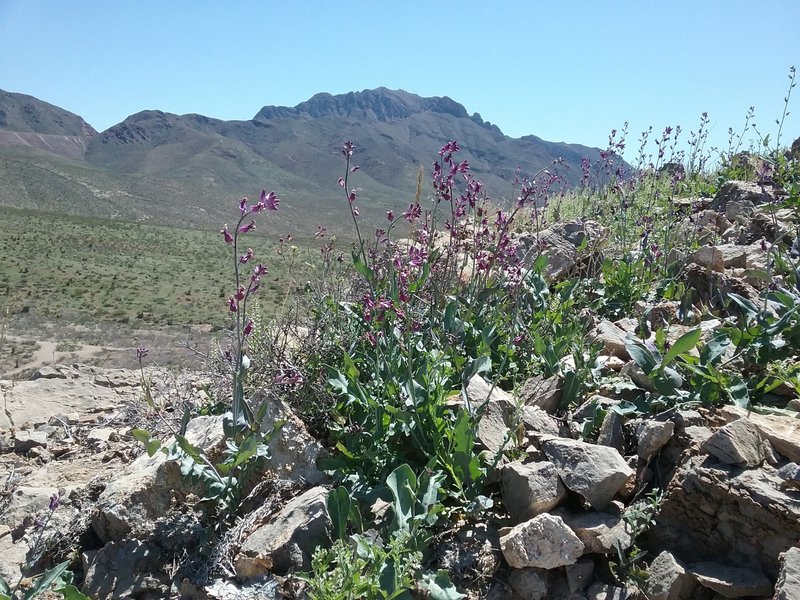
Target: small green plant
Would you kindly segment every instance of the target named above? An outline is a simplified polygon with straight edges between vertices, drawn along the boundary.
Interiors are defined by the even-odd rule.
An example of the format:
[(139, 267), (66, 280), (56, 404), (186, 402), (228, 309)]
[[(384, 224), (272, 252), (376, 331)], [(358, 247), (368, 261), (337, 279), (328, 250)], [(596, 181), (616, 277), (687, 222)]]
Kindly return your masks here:
[[(32, 578), (33, 582), (30, 586), (23, 589), (22, 585), (26, 578), (22, 574), (13, 587), (0, 575), (0, 600), (28, 600), (39, 596), (51, 590), (59, 594), (66, 600), (90, 600), (72, 584), (72, 574), (68, 569), (71, 561), (67, 560), (47, 570), (42, 574)], [(32, 566), (42, 557), (42, 545), (43, 537), (53, 515), (60, 505), (60, 497), (55, 493), (50, 499), (46, 516), (43, 518), (37, 517), (34, 521), (37, 532), (30, 555), (34, 557), (27, 563), (28, 567)]]
[(649, 574), (640, 564), (648, 553), (636, 545), (637, 539), (655, 525), (655, 518), (658, 513), (663, 497), (663, 492), (659, 489), (655, 488), (641, 500), (637, 500), (628, 507), (623, 514), (623, 519), (627, 526), (632, 543), (628, 549), (623, 549), (619, 542), (615, 543), (617, 559), (610, 561), (609, 565), (612, 573), (617, 580), (623, 583), (635, 585), (640, 588), (646, 584)]

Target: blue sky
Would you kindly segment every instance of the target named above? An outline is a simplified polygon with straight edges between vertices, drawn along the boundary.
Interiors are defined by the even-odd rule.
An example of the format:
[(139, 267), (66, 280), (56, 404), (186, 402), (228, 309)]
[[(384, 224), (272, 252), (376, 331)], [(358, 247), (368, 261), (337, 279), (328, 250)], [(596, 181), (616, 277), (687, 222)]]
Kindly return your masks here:
[[(756, 122), (763, 133), (773, 132), (782, 112), (790, 65), (800, 66), (800, 0), (646, 1), (524, 1), (401, 2), (334, 0), (302, 1), (110, 0), (0, 0), (0, 89), (30, 94), (79, 114), (101, 131), (143, 108), (179, 113), (193, 112), (224, 119), (250, 119), (265, 104), (292, 106), (321, 91), (341, 93), (380, 86), (404, 89), (424, 96), (447, 95), (501, 128), (509, 136), (533, 134), (548, 140), (603, 146), (610, 130), (630, 121), (629, 148), (644, 128), (680, 124), (686, 133), (697, 128), (702, 111), (707, 111), (713, 124), (711, 143), (727, 146), (727, 127), (741, 129), (748, 107), (756, 106)], [(784, 127), (786, 143), (800, 134), (800, 88), (796, 88), (792, 112)]]

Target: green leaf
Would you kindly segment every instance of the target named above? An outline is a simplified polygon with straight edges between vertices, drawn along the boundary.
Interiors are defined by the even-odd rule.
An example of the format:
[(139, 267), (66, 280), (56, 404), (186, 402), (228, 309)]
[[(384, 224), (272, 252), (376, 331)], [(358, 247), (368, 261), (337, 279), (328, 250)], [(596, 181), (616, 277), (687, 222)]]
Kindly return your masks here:
[(333, 540), (345, 538), (347, 527), (347, 523), (351, 510), (352, 500), (346, 488), (340, 486), (329, 493), (327, 505), (332, 524), (332, 536)]
[(79, 591), (74, 585), (68, 585), (64, 587), (56, 590), (63, 595), (64, 600), (92, 600), (87, 596), (86, 596)]
[(749, 408), (750, 402), (748, 390), (746, 384), (743, 379), (735, 375), (731, 375), (731, 384), (728, 388), (728, 393), (730, 397), (736, 405), (747, 410)]
[(137, 428), (134, 428), (130, 434), (138, 441), (143, 444), (149, 457), (151, 457), (161, 449), (161, 443), (157, 438), (153, 438), (149, 431)]
[(423, 573), (419, 583), (423, 589), (427, 591), (432, 600), (460, 600), (467, 597), (457, 590), (450, 580), (448, 572), (444, 570), (440, 570), (435, 573), (427, 572)]
[[(0, 577), (0, 594), (5, 595), (6, 597), (10, 596), (11, 592), (11, 589), (9, 585), (6, 581), (1, 575)], [(3, 597), (1, 596), (0, 596), (1, 599)]]
[(714, 364), (727, 350), (731, 343), (730, 337), (726, 331), (716, 331), (708, 341), (701, 351), (701, 359), (703, 363), (710, 364)]
[(625, 345), (629, 354), (636, 364), (643, 370), (646, 375), (650, 375), (651, 372), (656, 369), (660, 361), (658, 356), (638, 340), (626, 340)]
[(749, 318), (756, 317), (759, 313), (758, 309), (751, 301), (744, 297), (732, 292), (728, 293), (728, 297), (736, 303), (743, 311)]
[(69, 565), (70, 561), (67, 560), (44, 572), (45, 573), (35, 580), (35, 584), (24, 593), (23, 600), (27, 600), (34, 597), (47, 590), (51, 585), (55, 581), (59, 578)]
[(669, 349), (664, 356), (658, 370), (662, 370), (681, 354), (687, 353), (697, 345), (702, 335), (702, 330), (698, 328), (686, 333), (677, 339), (673, 345)]
[(409, 465), (405, 463), (398, 467), (391, 473), (387, 479), (387, 484), (394, 498), (393, 506), (394, 516), (393, 523), (395, 531), (410, 531), (414, 516), (414, 509), (416, 501), (417, 478)]

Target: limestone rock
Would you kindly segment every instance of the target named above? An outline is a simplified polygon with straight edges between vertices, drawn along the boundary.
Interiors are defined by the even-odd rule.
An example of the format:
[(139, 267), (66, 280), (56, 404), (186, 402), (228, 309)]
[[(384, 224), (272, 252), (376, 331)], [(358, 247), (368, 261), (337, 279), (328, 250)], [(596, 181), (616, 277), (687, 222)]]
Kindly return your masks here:
[(746, 418), (742, 418), (727, 424), (719, 429), (703, 443), (701, 450), (712, 455), (720, 461), (726, 464), (732, 464), (748, 468), (754, 467), (763, 463), (765, 458), (763, 444), (758, 431), (753, 423)]
[(774, 198), (757, 184), (744, 181), (731, 180), (722, 185), (712, 201), (711, 208), (716, 211), (721, 212), (725, 212), (728, 219), (732, 222), (739, 214), (728, 214), (727, 207), (730, 202), (745, 203), (750, 207), (768, 203)]
[(627, 335), (625, 331), (610, 321), (601, 321), (597, 326), (594, 335), (595, 339), (604, 345), (603, 354), (611, 356), (615, 356), (623, 360), (630, 360), (630, 356), (626, 348), (625, 342)]
[[(96, 510), (92, 517), (92, 527), (102, 541), (120, 540), (135, 528), (164, 514), (170, 506), (174, 492), (203, 492), (195, 486), (191, 486), (181, 475), (179, 465), (174, 461), (167, 461), (163, 453), (158, 452), (152, 458), (144, 454), (122, 470), (119, 476), (113, 479), (99, 496)], [(222, 442), (224, 435), (222, 425), (223, 416), (206, 416), (193, 419), (187, 426), (186, 437), (190, 443), (207, 451)]]
[(800, 465), (793, 463), (788, 463), (777, 470), (776, 474), (783, 480), (783, 484), (785, 487), (796, 488), (800, 488)]
[(597, 437), (597, 444), (612, 447), (621, 452), (625, 444), (624, 429), (624, 417), (614, 410), (608, 410), (605, 416)]
[(170, 582), (164, 573), (164, 560), (156, 546), (134, 539), (127, 539), (120, 542), (110, 542), (99, 550), (85, 553), (84, 560), (88, 567), (82, 592), (92, 598), (114, 598), (169, 597)]
[(519, 398), (521, 403), (525, 406), (537, 406), (549, 414), (555, 414), (559, 409), (562, 392), (561, 381), (558, 376), (552, 376), (548, 378), (534, 377), (527, 380), (520, 391)]
[(283, 509), (269, 522), (259, 527), (246, 538), (235, 561), (236, 579), (243, 580), (264, 575), (268, 572), (284, 574), (293, 569), (309, 570), (311, 555), (315, 548), (325, 539), (331, 523), (327, 508), (328, 489), (318, 486), (289, 501)]
[(604, 584), (600, 582), (596, 582), (591, 585), (587, 591), (586, 596), (587, 600), (627, 600), (632, 597), (625, 588)]
[(595, 566), (594, 561), (589, 558), (582, 558), (572, 564), (565, 566), (565, 573), (568, 586), (570, 593), (577, 593), (586, 588), (591, 581)]
[(550, 462), (523, 463), (516, 461), (504, 466), (501, 477), (503, 499), (509, 513), (516, 523), (528, 520), (542, 513), (552, 510), (566, 497), (567, 491), (560, 479), (556, 467)]
[(510, 418), (515, 408), (515, 403), (512, 396), (498, 387), (491, 385), (479, 375), (474, 375), (470, 381), (466, 390), (467, 398), (470, 410), (484, 410), (483, 414), (478, 424), (476, 436), (478, 442), (493, 455), (497, 455), (508, 445), (509, 427)]
[(15, 442), (13, 447), (16, 453), (23, 454), (34, 448), (47, 448), (47, 433), (40, 431), (21, 430), (15, 432), (14, 437)]
[(649, 460), (663, 448), (668, 443), (672, 436), (674, 431), (674, 423), (671, 421), (664, 421), (644, 420), (637, 424), (636, 431), (638, 439), (637, 448), (637, 455), (643, 460)]
[(720, 414), (728, 421), (734, 421), (746, 416), (756, 427), (762, 438), (769, 440), (775, 450), (793, 462), (800, 463), (800, 419), (789, 419), (768, 415), (762, 415), (749, 412), (739, 407), (730, 405), (720, 409)]
[(542, 440), (542, 450), (555, 465), (564, 484), (567, 488), (580, 494), (596, 509), (603, 509), (634, 473), (617, 450), (611, 447), (595, 445), (571, 439), (547, 438)]
[(509, 585), (519, 597), (528, 600), (542, 600), (547, 598), (548, 591), (547, 572), (540, 569), (530, 568), (513, 569), (508, 578)]
[(506, 561), (513, 567), (519, 569), (529, 567), (552, 569), (573, 563), (584, 553), (584, 547), (578, 538), (566, 525), (561, 518), (547, 514), (542, 514), (512, 528), (510, 532), (500, 537), (500, 546)]
[(649, 576), (644, 588), (644, 592), (649, 600), (690, 600), (696, 584), (692, 576), (687, 573), (685, 568), (669, 551), (663, 551), (653, 560), (647, 570)]
[(789, 549), (780, 556), (781, 562), (781, 568), (775, 589), (774, 600), (792, 600), (800, 598), (800, 547), (795, 547)]
[(526, 432), (534, 437), (545, 435), (549, 435), (558, 436), (560, 432), (558, 423), (548, 412), (535, 405), (527, 405), (522, 408), (521, 415), (521, 419), (525, 426)]
[(716, 560), (723, 555), (729, 563), (762, 571), (770, 577), (778, 576), (778, 555), (796, 544), (800, 536), (800, 506), (795, 493), (782, 487), (780, 478), (768, 469), (741, 469), (732, 465), (721, 464), (711, 457), (693, 456), (681, 463), (669, 484), (654, 525), (645, 536), (645, 547), (667, 549), (688, 562), (703, 562)]
[(564, 521), (577, 536), (584, 545), (586, 553), (608, 554), (616, 553), (617, 544), (625, 551), (631, 546), (632, 540), (626, 524), (619, 516), (605, 513), (593, 512), (578, 514), (561, 514)]
[(771, 581), (760, 572), (752, 569), (731, 567), (713, 562), (705, 562), (690, 566), (688, 570), (702, 586), (713, 590), (727, 598), (735, 598), (755, 596), (760, 597), (765, 597), (772, 594), (773, 588)]

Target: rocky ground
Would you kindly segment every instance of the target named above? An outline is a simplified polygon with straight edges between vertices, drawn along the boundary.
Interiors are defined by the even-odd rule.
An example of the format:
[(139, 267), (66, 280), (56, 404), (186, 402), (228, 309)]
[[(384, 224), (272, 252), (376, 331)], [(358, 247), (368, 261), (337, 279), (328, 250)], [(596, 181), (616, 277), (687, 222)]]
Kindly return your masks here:
[[(471, 598), (589, 600), (643, 598), (650, 600), (795, 599), (800, 597), (800, 405), (796, 390), (784, 385), (771, 390), (772, 414), (751, 412), (733, 405), (716, 408), (670, 408), (644, 415), (621, 409), (632, 390), (652, 389), (654, 383), (631, 359), (629, 344), (643, 318), (663, 324), (672, 343), (690, 328), (676, 323), (677, 303), (641, 306), (640, 316), (610, 322), (587, 317), (588, 330), (604, 349), (596, 366), (604, 381), (584, 404), (560, 413), (563, 378), (531, 378), (515, 397), (474, 376), (466, 393), (472, 405), (488, 404), (477, 430), (477, 442), (497, 461), (486, 485), (496, 504), (481, 519), (456, 522), (437, 539), (432, 551), (434, 568), (448, 570), (457, 587)], [(139, 371), (58, 365), (40, 368), (29, 381), (0, 380), (0, 463), (3, 469), (0, 503), (0, 574), (11, 582), (68, 558), (83, 593), (92, 598), (302, 598), (304, 585), (291, 574), (309, 568), (311, 554), (332, 526), (325, 499), (332, 485), (316, 464), (326, 451), (285, 404), (262, 392), (257, 399), (269, 403), (264, 425), (286, 419), (258, 484), (240, 506), (240, 521), (221, 537), (212, 537), (201, 491), (181, 477), (178, 465), (159, 453), (149, 458), (131, 433), (141, 426), (167, 439), (187, 405), (201, 407), (217, 394), (215, 381), (195, 373), (148, 370), (157, 406), (144, 404)], [(755, 301), (769, 282), (765, 240), (786, 238), (788, 215), (764, 220), (757, 209), (762, 189), (743, 182), (732, 182), (682, 225), (708, 238), (691, 256), (679, 256), (687, 282), (702, 295), (704, 289), (728, 289)], [(569, 224), (548, 229), (551, 278), (577, 267), (576, 232), (589, 226)], [(221, 416), (199, 416), (189, 422), (185, 437), (212, 456), (224, 442)], [(721, 323), (709, 318), (699, 324), (706, 340)], [(585, 436), (587, 421), (595, 431)]]

